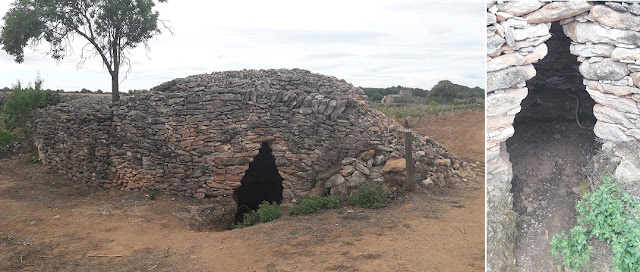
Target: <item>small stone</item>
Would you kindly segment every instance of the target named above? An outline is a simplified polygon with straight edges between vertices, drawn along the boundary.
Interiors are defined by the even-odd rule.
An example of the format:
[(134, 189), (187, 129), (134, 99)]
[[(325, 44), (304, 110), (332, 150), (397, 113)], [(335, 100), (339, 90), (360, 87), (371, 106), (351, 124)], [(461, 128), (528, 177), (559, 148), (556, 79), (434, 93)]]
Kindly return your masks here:
[(336, 174), (328, 179), (325, 184), (325, 188), (331, 188), (339, 185), (345, 182), (346, 181), (344, 177), (342, 175), (338, 174)]
[(375, 150), (368, 150), (370, 151), (363, 152), (360, 156), (361, 159), (365, 161), (370, 159), (374, 156), (375, 152)]
[(354, 167), (350, 165), (347, 165), (342, 168), (341, 173), (342, 176), (348, 176), (352, 174), (355, 170), (355, 168)]
[(406, 161), (403, 157), (399, 159), (391, 159), (387, 161), (382, 170), (384, 172), (401, 172), (405, 170), (406, 168)]
[(449, 159), (437, 159), (436, 162), (436, 164), (440, 166), (444, 166), (448, 167), (451, 166), (451, 160)]
[(425, 186), (433, 185), (434, 183), (430, 177), (422, 181), (422, 184)]

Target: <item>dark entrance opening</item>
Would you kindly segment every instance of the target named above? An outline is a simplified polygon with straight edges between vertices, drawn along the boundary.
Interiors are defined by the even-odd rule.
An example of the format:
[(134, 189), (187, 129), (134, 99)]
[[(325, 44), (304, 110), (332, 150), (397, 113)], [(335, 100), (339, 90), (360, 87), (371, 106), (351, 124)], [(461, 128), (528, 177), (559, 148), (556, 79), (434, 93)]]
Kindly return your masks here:
[(284, 179), (279, 175), (274, 156), (272, 154), (272, 150), (267, 142), (263, 142), (258, 154), (254, 158), (241, 181), (241, 186), (234, 191), (234, 198), (238, 206), (236, 217), (236, 223), (241, 222), (244, 214), (256, 210), (263, 201), (267, 201), (271, 203), (275, 202), (279, 204), (282, 202), (282, 193), (283, 189), (282, 182)]
[(548, 271), (555, 270), (557, 262), (550, 251), (550, 242), (554, 235), (562, 231), (568, 232), (575, 224), (575, 209), (576, 201), (583, 192), (581, 185), (584, 179), (582, 168), (590, 159), (595, 137), (592, 127), (595, 123), (593, 112), (594, 102), (586, 91), (578, 68), (580, 64), (570, 52), (571, 41), (563, 32), (561, 24), (554, 22), (551, 28), (552, 37), (545, 43), (548, 47), (548, 55), (534, 65), (537, 75), (527, 82), (528, 96), (522, 101), (521, 112), (517, 114), (514, 123), (515, 135), (506, 141), (513, 171), (512, 190), (514, 201), (514, 209), (517, 214), (517, 232), (515, 252), (518, 271)]

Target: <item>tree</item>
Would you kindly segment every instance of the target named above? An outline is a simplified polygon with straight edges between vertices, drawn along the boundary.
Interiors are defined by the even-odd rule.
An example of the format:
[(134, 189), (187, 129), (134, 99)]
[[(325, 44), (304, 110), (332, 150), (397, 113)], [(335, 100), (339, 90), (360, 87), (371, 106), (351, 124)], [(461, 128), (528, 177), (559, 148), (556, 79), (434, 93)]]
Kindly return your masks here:
[[(77, 35), (82, 36), (88, 42), (81, 50), (81, 65), (88, 57), (99, 56), (110, 74), (112, 82), (112, 102), (119, 101), (119, 74), (121, 66), (125, 63), (130, 69), (130, 62), (128, 57), (130, 50), (142, 44), (149, 50), (148, 40), (161, 32), (158, 22), (163, 23), (158, 19), (159, 13), (153, 10), (155, 6), (154, 0), (14, 0), (9, 10), (4, 17), (4, 25), (0, 33), (0, 42), (2, 49), (14, 57), (16, 62), (20, 63), (24, 61), (24, 48), (29, 45), (37, 45), (44, 41), (51, 45), (47, 54), (58, 61), (66, 56), (71, 49), (71, 40)], [(157, 0), (162, 3), (167, 0)]]
[(371, 98), (372, 101), (376, 102), (380, 102), (383, 98), (383, 96), (379, 93), (375, 92)]

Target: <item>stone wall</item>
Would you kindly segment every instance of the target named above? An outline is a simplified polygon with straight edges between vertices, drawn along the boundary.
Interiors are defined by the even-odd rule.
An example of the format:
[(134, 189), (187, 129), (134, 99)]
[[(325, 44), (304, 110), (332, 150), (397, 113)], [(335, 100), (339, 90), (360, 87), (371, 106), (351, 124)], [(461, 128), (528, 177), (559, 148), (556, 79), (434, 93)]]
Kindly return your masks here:
[[(36, 139), (44, 164), (101, 187), (126, 190), (153, 189), (174, 192), (225, 204), (233, 204), (233, 191), (241, 185), (241, 179), (263, 142), (269, 142), (280, 174), (283, 178), (283, 197), (285, 201), (320, 195), (327, 191), (345, 197), (361, 184), (368, 183), (380, 185), (389, 195), (402, 190), (405, 183), (403, 168), (403, 129), (398, 123), (372, 108), (364, 101), (364, 91), (338, 79), (296, 69), (292, 70), (246, 70), (197, 75), (166, 82), (139, 96), (123, 98), (116, 107), (108, 108), (108, 99), (88, 98), (40, 111), (36, 123)], [(465, 164), (428, 138), (416, 135), (414, 158), (418, 180), (427, 186), (446, 186), (468, 174)]]
[[(537, 75), (533, 65), (547, 54), (547, 47), (544, 42), (551, 37), (549, 30), (552, 21), (560, 21), (564, 32), (572, 41), (570, 50), (581, 63), (579, 68), (586, 90), (596, 103), (593, 111), (597, 119), (594, 130), (595, 134), (606, 142), (640, 142), (640, 3), (569, 1), (564, 2), (542, 1), (487, 1), (487, 132), (486, 139), (487, 177), (487, 234), (487, 271), (515, 271), (513, 251), (515, 239), (515, 215), (512, 208), (511, 182), (512, 176), (511, 164), (505, 142), (515, 132), (512, 125), (516, 113), (520, 112), (520, 102), (529, 94), (525, 82)], [(620, 165), (638, 167), (636, 159), (634, 163)], [(628, 161), (635, 158), (622, 158)], [(616, 177), (623, 180), (627, 177)]]
[(86, 98), (60, 104), (51, 110), (39, 110), (35, 112), (35, 118), (34, 142), (39, 151), (40, 158), (44, 164), (65, 174), (73, 179), (82, 180), (94, 186), (102, 186), (103, 180), (108, 177), (110, 131), (112, 130), (112, 117), (109, 99), (98, 99)]

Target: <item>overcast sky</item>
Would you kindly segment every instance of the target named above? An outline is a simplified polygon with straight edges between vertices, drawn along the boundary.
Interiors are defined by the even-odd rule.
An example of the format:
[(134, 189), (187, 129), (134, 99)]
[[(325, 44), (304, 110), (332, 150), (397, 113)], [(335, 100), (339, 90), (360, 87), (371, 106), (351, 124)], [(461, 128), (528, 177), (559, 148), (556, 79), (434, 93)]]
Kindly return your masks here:
[[(399, 85), (429, 89), (440, 80), (446, 79), (472, 87), (485, 85), (485, 5), (483, 0), (426, 0), (404, 1), (375, 0), (357, 1), (338, 0), (306, 1), (257, 0), (231, 1), (171, 0), (157, 5), (161, 19), (167, 20), (174, 35), (166, 32), (150, 41), (151, 52), (138, 48), (132, 51), (132, 65), (126, 79), (123, 71), (120, 90), (147, 89), (174, 78), (226, 70), (283, 68), (299, 68), (343, 79), (356, 86), (369, 87), (386, 87)], [(58, 63), (43, 54), (47, 47), (25, 49), (25, 61), (21, 64), (15, 63), (12, 57), (0, 49), (0, 87), (9, 86), (19, 80), (24, 84), (33, 80), (39, 71), (46, 88), (70, 91), (82, 89), (111, 91), (110, 76), (98, 58), (88, 60), (78, 69), (80, 48), (86, 43), (78, 36), (75, 52)], [(3, 18), (13, 0), (0, 0), (0, 13)]]

